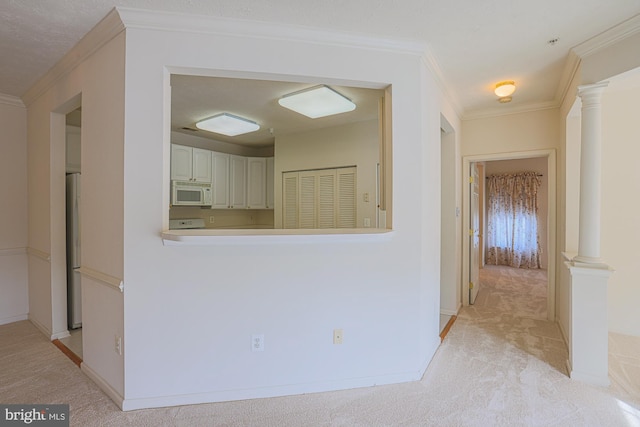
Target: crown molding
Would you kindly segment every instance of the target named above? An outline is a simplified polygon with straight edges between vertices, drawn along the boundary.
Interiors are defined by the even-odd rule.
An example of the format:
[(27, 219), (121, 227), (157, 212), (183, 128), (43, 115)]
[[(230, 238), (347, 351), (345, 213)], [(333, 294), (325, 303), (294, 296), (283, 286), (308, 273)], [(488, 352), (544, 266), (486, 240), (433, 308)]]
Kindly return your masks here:
[(422, 55), (422, 59), (426, 67), (431, 73), (444, 96), (448, 101), (456, 114), (460, 119), (462, 116), (463, 109), (456, 95), (456, 93), (447, 82), (441, 69), (432, 51), (429, 46), (426, 46)]
[(136, 8), (116, 7), (125, 28), (153, 30), (186, 32), (207, 34), (230, 35), (236, 36), (240, 35), (256, 38), (307, 42), (324, 45), (365, 48), (376, 50), (391, 51), (420, 55), (425, 51), (426, 43), (417, 40), (397, 38), (383, 38), (362, 34), (352, 33), (341, 31), (330, 31), (323, 29), (289, 24), (273, 23), (262, 21), (219, 17), (208, 15), (200, 15), (163, 11), (135, 9)]
[(559, 106), (563, 104), (573, 81), (579, 69), (582, 60), (574, 50), (570, 50), (566, 60), (562, 75), (556, 92), (555, 100)]
[(69, 51), (48, 71), (30, 88), (26, 91), (22, 98), (24, 104), (28, 106), (59, 80), (101, 47), (111, 40), (125, 29), (117, 10), (114, 8)]
[(526, 113), (550, 109), (559, 108), (560, 104), (555, 100), (551, 101), (548, 101), (536, 103), (525, 104), (517, 106), (509, 106), (509, 110), (507, 111), (499, 107), (493, 108), (480, 109), (466, 112), (462, 118), (464, 121), (488, 118), (518, 114)]
[(581, 58), (585, 58), (606, 48), (639, 32), (640, 32), (640, 13), (619, 24), (599, 34), (572, 48), (576, 55)]
[(2, 94), (0, 92), (0, 104), (16, 107), (26, 108), (25, 107), (25, 105), (22, 100), (18, 97)]

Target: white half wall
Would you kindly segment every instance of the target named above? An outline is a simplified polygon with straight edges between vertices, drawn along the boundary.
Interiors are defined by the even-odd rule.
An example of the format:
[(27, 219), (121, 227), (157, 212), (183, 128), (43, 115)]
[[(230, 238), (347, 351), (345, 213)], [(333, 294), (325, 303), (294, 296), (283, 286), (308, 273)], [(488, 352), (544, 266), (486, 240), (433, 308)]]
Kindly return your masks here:
[[(125, 181), (125, 306), (125, 409), (310, 392), (420, 379), (438, 344), (439, 286), (440, 181), (439, 94), (419, 51), (350, 44), (349, 40), (329, 43), (303, 41), (306, 33), (274, 38), (254, 35), (264, 29), (258, 25), (248, 32), (239, 27), (210, 34), (218, 22), (212, 19), (206, 32), (167, 31), (127, 28), (124, 177)], [(393, 232), (385, 239), (310, 239), (276, 243), (245, 244), (240, 237), (232, 245), (189, 246), (163, 246), (159, 233), (168, 228), (169, 127), (167, 97), (169, 70), (228, 76), (244, 76), (379, 88), (393, 85)], [(251, 334), (264, 334), (265, 352), (251, 352)], [(344, 344), (332, 345), (333, 329), (344, 330)], [(172, 25), (181, 24), (179, 16)]]
[(0, 295), (0, 324), (4, 324), (27, 319), (29, 314), (27, 268), (27, 131), (26, 123), (27, 112), (22, 102), (17, 98), (0, 94), (0, 164), (0, 179), (3, 184), (0, 188), (0, 198), (3, 202), (0, 211)]

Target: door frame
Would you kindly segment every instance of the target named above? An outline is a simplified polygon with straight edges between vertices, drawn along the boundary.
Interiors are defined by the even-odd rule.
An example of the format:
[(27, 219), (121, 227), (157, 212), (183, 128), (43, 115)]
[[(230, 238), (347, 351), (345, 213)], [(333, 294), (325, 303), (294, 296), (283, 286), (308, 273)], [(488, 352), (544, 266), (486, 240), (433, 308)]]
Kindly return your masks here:
[(557, 184), (556, 171), (556, 149), (551, 149), (538, 150), (463, 156), (462, 170), (464, 174), (463, 179), (463, 194), (462, 201), (463, 209), (462, 228), (463, 232), (462, 247), (462, 293), (464, 306), (469, 306), (469, 265), (470, 261), (468, 232), (464, 232), (470, 228), (470, 191), (468, 178), (471, 163), (504, 160), (510, 160), (543, 157), (547, 157), (548, 183), (548, 217), (547, 239), (548, 243), (547, 258), (547, 274), (548, 278), (547, 289), (547, 319), (555, 322), (556, 292), (556, 249), (557, 245), (556, 236), (556, 188)]

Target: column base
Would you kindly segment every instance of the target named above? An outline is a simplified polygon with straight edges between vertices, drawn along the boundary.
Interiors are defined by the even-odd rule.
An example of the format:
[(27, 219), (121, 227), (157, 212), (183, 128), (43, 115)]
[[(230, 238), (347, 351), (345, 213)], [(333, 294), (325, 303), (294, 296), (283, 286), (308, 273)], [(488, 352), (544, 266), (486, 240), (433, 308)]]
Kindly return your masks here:
[(571, 259), (573, 265), (577, 267), (592, 268), (605, 269), (609, 269), (609, 266), (603, 262), (601, 258), (597, 258), (585, 256), (577, 255)]

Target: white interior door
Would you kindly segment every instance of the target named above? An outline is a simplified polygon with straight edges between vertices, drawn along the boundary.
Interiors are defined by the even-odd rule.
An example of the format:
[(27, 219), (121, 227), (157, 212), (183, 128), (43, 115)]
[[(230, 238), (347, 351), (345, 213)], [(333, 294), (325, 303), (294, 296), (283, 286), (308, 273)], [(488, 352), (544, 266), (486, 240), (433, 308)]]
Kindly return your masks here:
[(469, 236), (470, 240), (469, 245), (469, 303), (474, 304), (476, 298), (479, 290), (479, 271), (480, 249), (480, 202), (479, 197), (480, 193), (479, 189), (480, 185), (477, 164), (472, 162), (471, 166), (470, 177), (470, 225)]

